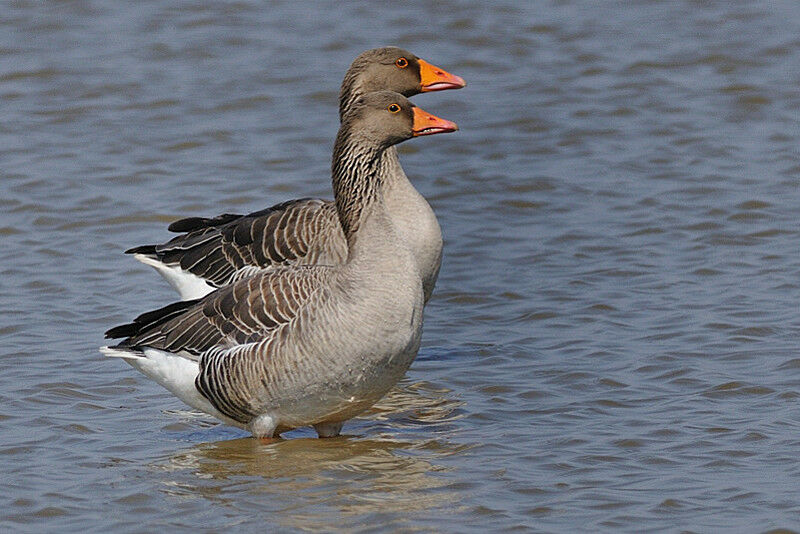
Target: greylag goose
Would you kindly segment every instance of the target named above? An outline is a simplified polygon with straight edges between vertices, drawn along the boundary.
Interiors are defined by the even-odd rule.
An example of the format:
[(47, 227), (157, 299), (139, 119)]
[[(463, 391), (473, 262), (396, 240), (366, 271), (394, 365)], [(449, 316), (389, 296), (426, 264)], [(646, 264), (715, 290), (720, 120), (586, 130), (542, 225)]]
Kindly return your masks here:
[(337, 265), (293, 266), (262, 270), (195, 301), (182, 301), (139, 316), (132, 323), (109, 329), (106, 338), (126, 338), (116, 346), (100, 348), (106, 356), (120, 357), (191, 406), (266, 439), (296, 427), (313, 425), (320, 437), (337, 436), (344, 422), (373, 405), (401, 378), (417, 354), (421, 335), (423, 299), (422, 282), (412, 252), (400, 239), (383, 197), (384, 180), (395, 156), (388, 148), (411, 137), (456, 131), (456, 125), (419, 109), (398, 93), (383, 91), (369, 93), (356, 101), (345, 115), (334, 146), (332, 176), (336, 212), (345, 237), (345, 261)]
[[(286, 202), (246, 215), (224, 214), (214, 218), (187, 218), (172, 223), (168, 230), (182, 233), (164, 244), (139, 246), (126, 251), (140, 261), (153, 267), (178, 291), (182, 299), (195, 299), (253, 273), (255, 269), (286, 265), (342, 263), (347, 255), (346, 240), (339, 223), (333, 201), (305, 198)], [(355, 59), (345, 75), (340, 91), (339, 104), (340, 118), (360, 96), (373, 91), (390, 90), (409, 96), (424, 92), (465, 87), (465, 81), (399, 48), (386, 47), (366, 51)], [(430, 205), (408, 180), (392, 146), (385, 155), (383, 192), (387, 213), (395, 225), (400, 239), (410, 247), (422, 277), (426, 303), (430, 297), (441, 265), (442, 243), (441, 229)]]

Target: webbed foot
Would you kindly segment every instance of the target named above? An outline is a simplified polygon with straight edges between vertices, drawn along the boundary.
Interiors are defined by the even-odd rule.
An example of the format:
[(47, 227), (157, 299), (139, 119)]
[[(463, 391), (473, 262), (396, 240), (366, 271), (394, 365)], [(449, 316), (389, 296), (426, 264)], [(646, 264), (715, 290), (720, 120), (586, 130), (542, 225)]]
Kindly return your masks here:
[(320, 423), (313, 425), (315, 429), (318, 434), (319, 438), (324, 438), (335, 437), (339, 435), (343, 425), (343, 422), (338, 422), (336, 423)]

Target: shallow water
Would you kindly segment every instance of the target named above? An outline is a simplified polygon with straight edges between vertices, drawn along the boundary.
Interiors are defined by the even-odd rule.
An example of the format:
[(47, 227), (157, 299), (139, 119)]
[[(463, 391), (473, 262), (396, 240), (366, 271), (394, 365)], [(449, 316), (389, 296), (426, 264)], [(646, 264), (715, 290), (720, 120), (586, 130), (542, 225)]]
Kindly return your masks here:
[[(266, 529), (438, 531), (766, 531), (800, 525), (800, 357), (798, 351), (800, 156), (800, 13), (793, 2), (413, 2), (389, 6), (241, 2), (218, 4), (155, 1), (115, 4), (96, 2), (3, 2), (0, 23), (0, 363), (0, 527), (21, 531), (262, 530)], [(166, 223), (184, 216), (250, 211), (290, 197), (329, 195), (328, 171), (339, 80), (355, 54), (382, 44), (398, 44), (468, 80), (466, 90), (417, 96), (416, 103), (461, 125), (457, 134), (410, 141), (400, 150), (405, 169), (435, 208), (445, 235), (445, 255), (438, 286), (426, 311), (423, 347), (404, 381), (371, 412), (345, 426), (345, 437), (319, 441), (307, 430), (294, 431), (286, 441), (267, 446), (186, 407), (123, 363), (105, 360), (97, 352), (104, 330), (175, 297), (155, 273), (121, 253), (130, 246), (166, 240)]]

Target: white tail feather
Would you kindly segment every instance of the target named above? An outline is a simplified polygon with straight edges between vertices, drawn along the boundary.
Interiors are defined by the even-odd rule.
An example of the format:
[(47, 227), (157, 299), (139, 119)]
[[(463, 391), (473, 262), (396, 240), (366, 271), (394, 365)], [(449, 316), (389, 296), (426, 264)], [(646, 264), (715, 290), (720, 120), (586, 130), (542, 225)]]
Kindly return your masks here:
[(144, 354), (130, 350), (122, 349), (115, 348), (115, 347), (104, 346), (99, 348), (100, 352), (107, 357), (118, 358), (122, 358), (128, 360), (142, 359), (145, 358)]
[(241, 427), (242, 425), (234, 422), (217, 411), (210, 402), (199, 393), (195, 386), (195, 379), (199, 372), (198, 362), (178, 355), (156, 349), (145, 347), (140, 351), (116, 347), (100, 346), (100, 352), (108, 357), (121, 358), (148, 377), (165, 388), (189, 406)]
[(163, 263), (158, 260), (144, 254), (137, 253), (132, 256), (142, 263), (152, 267), (178, 292), (182, 300), (190, 300), (201, 298), (216, 289), (210, 285), (202, 278), (195, 275), (176, 266), (170, 266)]

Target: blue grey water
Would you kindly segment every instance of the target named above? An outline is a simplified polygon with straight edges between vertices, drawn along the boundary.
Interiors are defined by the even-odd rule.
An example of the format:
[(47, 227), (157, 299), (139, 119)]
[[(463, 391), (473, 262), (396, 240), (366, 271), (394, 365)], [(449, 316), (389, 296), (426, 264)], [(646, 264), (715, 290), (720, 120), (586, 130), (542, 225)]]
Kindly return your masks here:
[[(751, 532), (799, 529), (800, 502), (800, 8), (792, 1), (542, 1), (334, 2), (66, 1), (15, 0), (0, 4), (0, 526), (5, 531), (151, 532), (156, 531), (465, 531)], [(460, 125), (459, 133), (409, 141), (400, 152), (406, 171), (435, 209), (445, 236), (445, 253), (439, 283), (426, 312), (422, 349), (403, 382), (375, 409), (345, 426), (345, 437), (320, 441), (303, 429), (270, 446), (191, 410), (119, 360), (104, 360), (97, 350), (106, 329), (175, 298), (157, 274), (121, 253), (130, 246), (167, 240), (166, 224), (183, 216), (252, 211), (289, 198), (330, 195), (328, 159), (337, 126), (336, 97), (341, 75), (358, 52), (385, 44), (400, 45), (468, 80), (467, 89), (416, 96), (417, 104)]]

